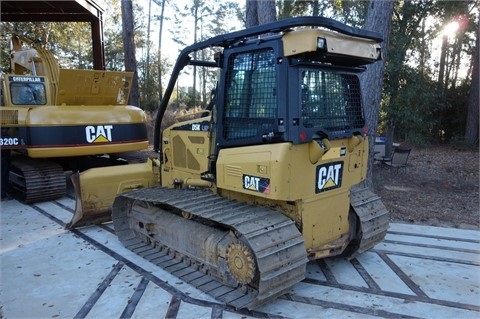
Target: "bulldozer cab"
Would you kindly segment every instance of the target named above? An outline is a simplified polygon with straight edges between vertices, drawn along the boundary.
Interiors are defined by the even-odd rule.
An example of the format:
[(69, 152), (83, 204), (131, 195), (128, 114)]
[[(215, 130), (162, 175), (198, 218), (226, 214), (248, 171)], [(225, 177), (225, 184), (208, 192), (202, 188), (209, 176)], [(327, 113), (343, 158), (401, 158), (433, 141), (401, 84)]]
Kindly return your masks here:
[[(183, 50), (177, 61), (172, 77), (157, 115), (157, 125), (167, 105), (169, 95), (181, 69), (187, 64), (220, 69), (212, 117), (195, 122), (176, 125), (174, 131), (183, 131), (208, 130), (212, 139), (208, 151), (202, 147), (202, 154), (210, 160), (208, 171), (203, 172), (204, 176), (216, 176), (216, 161), (221, 149), (288, 142), (295, 145), (312, 143), (310, 156), (313, 164), (326, 152), (339, 153), (328, 146), (330, 141), (353, 137), (354, 142), (365, 133), (359, 80), (358, 75), (365, 69), (365, 65), (381, 59), (379, 34), (362, 30), (349, 28), (332, 20), (315, 17), (302, 17), (275, 22), (275, 35), (264, 35), (273, 29), (265, 29), (261, 26), (243, 31), (235, 32), (225, 37), (215, 38), (195, 44)], [(161, 142), (159, 124), (155, 130), (154, 148), (163, 154), (162, 159), (167, 165), (169, 158), (183, 158), (189, 148), (179, 153), (170, 154), (172, 149), (171, 130), (164, 130)], [(222, 49), (215, 54), (214, 61), (191, 61), (189, 54), (210, 46), (216, 46)], [(185, 136), (182, 146), (189, 144)], [(251, 37), (256, 35), (264, 36), (257, 39)], [(176, 168), (188, 167), (187, 163)], [(294, 29), (296, 23), (302, 27)], [(168, 151), (162, 153), (162, 147)]]
[[(244, 46), (243, 51), (238, 49), (226, 50), (225, 56), (226, 66), (222, 72), (222, 86), (226, 89), (220, 91), (218, 102), (219, 106), (218, 147), (231, 147), (237, 145), (249, 145), (290, 141), (297, 144), (328, 137), (330, 139), (349, 137), (353, 135), (363, 134), (364, 123), (361, 105), (361, 97), (357, 73), (364, 69), (354, 67), (348, 68), (335, 66), (330, 64), (318, 64), (323, 58), (323, 49), (318, 49), (310, 54), (284, 58), (284, 46), (288, 45), (288, 39), (279, 37), (264, 41), (262, 45), (253, 44)], [(314, 59), (315, 54), (319, 57)]]

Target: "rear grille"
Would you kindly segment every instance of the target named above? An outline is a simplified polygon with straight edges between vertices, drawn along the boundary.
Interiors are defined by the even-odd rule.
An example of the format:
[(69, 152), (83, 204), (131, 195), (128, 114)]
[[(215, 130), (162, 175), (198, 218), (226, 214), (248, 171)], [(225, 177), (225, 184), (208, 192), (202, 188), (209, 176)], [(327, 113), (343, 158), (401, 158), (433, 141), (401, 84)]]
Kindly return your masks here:
[(18, 110), (1, 110), (0, 113), (0, 121), (1, 125), (17, 125), (18, 123)]

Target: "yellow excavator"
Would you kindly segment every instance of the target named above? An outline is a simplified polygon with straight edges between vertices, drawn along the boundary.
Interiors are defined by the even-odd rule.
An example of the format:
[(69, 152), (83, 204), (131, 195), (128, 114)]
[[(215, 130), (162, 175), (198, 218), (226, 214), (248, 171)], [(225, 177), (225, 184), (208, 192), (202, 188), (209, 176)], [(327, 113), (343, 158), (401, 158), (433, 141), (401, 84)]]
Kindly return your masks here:
[(11, 41), (11, 74), (2, 74), (0, 118), (2, 129), (8, 129), (8, 134), (2, 134), (0, 141), (0, 148), (13, 150), (10, 168), (10, 181), (13, 191), (19, 198), (27, 203), (51, 200), (66, 195), (66, 182), (65, 171), (79, 171), (98, 166), (124, 164), (129, 160), (113, 155), (147, 149), (148, 145), (146, 116), (142, 109), (127, 104), (133, 76), (133, 72), (119, 72), (94, 70), (61, 69), (55, 57), (38, 42), (19, 35), (13, 35)]
[[(362, 185), (366, 176), (369, 145), (366, 134), (359, 75), (364, 71), (366, 66), (381, 59), (381, 36), (377, 33), (350, 27), (334, 20), (321, 17), (296, 17), (214, 37), (187, 47), (181, 51), (157, 113), (154, 146), (159, 155), (142, 164), (136, 164), (123, 168), (92, 169), (73, 176), (77, 199), (76, 213), (68, 227), (75, 227), (112, 218), (116, 234), (126, 247), (199, 289), (236, 308), (255, 308), (287, 292), (304, 277), (308, 260), (337, 256), (353, 258), (384, 239), (388, 226), (388, 212), (380, 198)], [(177, 122), (160, 132), (160, 125), (180, 71), (187, 65), (218, 69), (218, 82), (209, 107), (192, 119), (179, 118)], [(214, 47), (217, 51), (212, 60), (193, 60), (191, 53)]]

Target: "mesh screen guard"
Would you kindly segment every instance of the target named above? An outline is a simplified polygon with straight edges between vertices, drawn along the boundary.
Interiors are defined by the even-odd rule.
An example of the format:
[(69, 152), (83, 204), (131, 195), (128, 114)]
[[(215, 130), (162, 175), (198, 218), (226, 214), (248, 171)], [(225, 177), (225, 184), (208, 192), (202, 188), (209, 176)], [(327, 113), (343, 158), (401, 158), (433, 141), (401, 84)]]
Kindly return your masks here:
[(226, 80), (228, 91), (226, 98), (224, 118), (225, 125), (223, 135), (226, 140), (238, 139), (251, 137), (261, 134), (266, 134), (272, 131), (277, 115), (277, 78), (275, 64), (275, 57), (273, 49), (264, 49), (230, 56), (230, 65), (234, 65), (234, 68), (228, 71)]
[[(334, 139), (343, 137), (363, 131), (364, 123), (359, 79), (357, 74), (334, 68), (323, 68), (316, 66), (294, 66), (289, 76), (297, 79), (288, 82), (288, 95), (296, 98), (287, 101), (285, 92), (278, 92), (280, 86), (279, 77), (286, 77), (277, 66), (274, 49), (269, 48), (255, 50), (230, 55), (225, 79), (226, 89), (223, 117), (223, 127), (222, 136), (225, 141), (232, 141), (250, 139), (254, 138), (260, 142), (261, 138), (275, 133), (277, 121), (292, 117), (286, 121), (294, 126), (298, 124), (300, 129), (307, 131), (309, 136), (315, 135), (320, 133)], [(295, 141), (295, 137), (282, 136), (287, 140)]]
[(313, 69), (307, 69), (300, 73), (302, 86), (301, 99), (301, 115), (302, 123), (305, 128), (317, 128), (323, 131), (332, 133), (360, 129), (364, 127), (364, 121), (361, 104), (361, 96), (359, 80), (356, 75)]

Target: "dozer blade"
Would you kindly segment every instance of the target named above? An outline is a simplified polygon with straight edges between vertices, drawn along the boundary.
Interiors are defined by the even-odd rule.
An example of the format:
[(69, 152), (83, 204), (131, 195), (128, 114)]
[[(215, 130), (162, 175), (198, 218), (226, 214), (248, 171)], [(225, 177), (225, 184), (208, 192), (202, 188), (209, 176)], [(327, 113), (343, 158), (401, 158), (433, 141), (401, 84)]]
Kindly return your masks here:
[(130, 190), (159, 185), (158, 170), (158, 166), (150, 159), (145, 163), (97, 168), (90, 169), (81, 173), (76, 173), (71, 176), (71, 180), (75, 190), (76, 204), (75, 212), (71, 221), (66, 225), (66, 229), (70, 229), (90, 225), (103, 223), (111, 220), (111, 208), (117, 194)]

